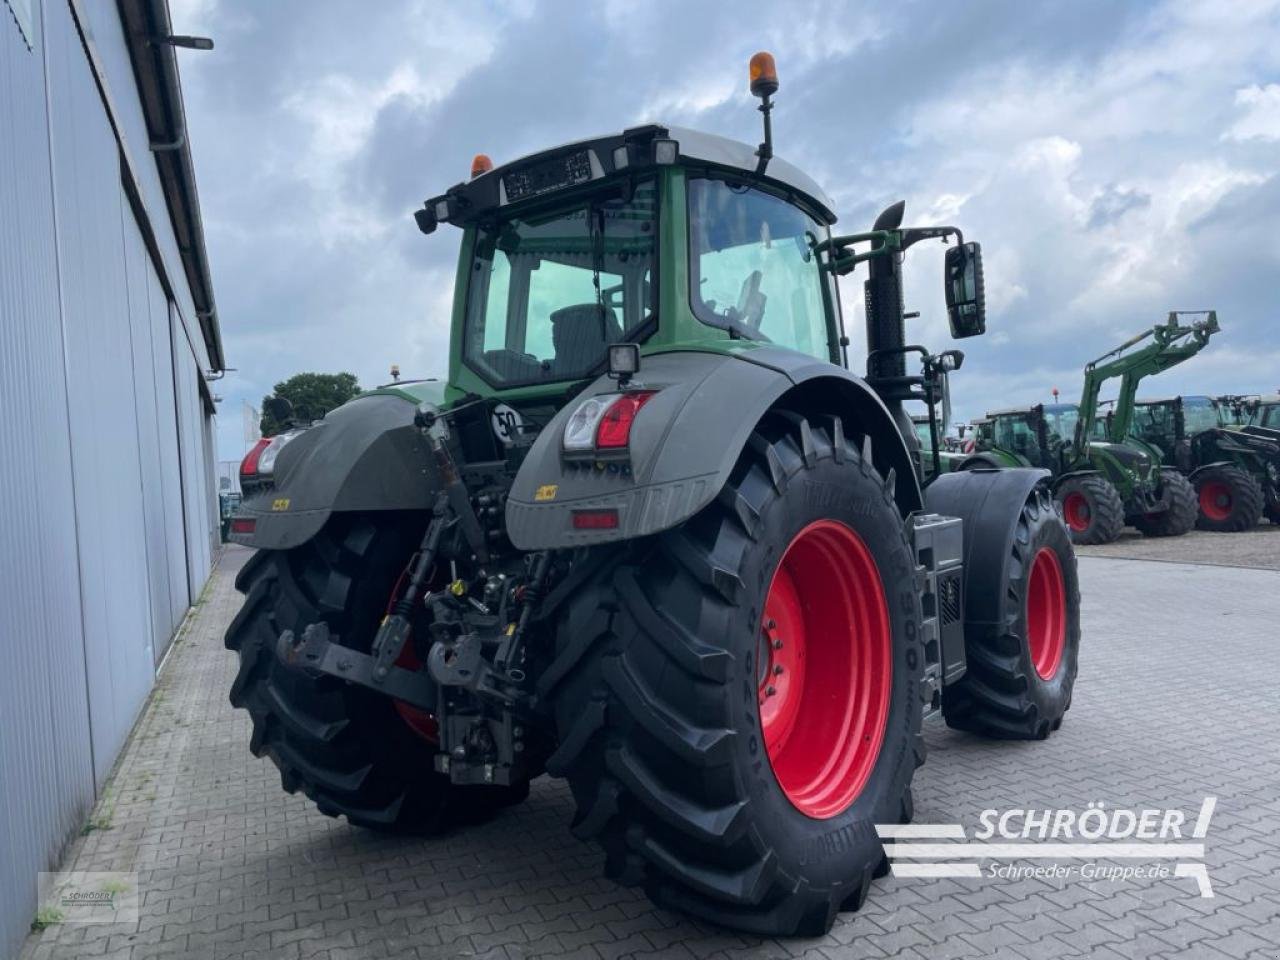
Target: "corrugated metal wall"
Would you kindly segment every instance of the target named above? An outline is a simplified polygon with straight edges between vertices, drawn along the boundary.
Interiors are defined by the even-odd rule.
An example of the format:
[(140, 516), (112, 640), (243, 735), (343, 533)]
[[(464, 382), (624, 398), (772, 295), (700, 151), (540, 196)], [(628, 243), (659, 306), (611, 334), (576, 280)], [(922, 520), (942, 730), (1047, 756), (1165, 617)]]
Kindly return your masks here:
[(35, 871), (45, 869), (80, 824), (94, 798), (84, 655), (79, 598), (80, 589), (59, 293), (46, 107), (44, 54), (39, 39), (29, 51), (5, 9), (0, 9), (0, 225), (0, 359), (0, 503), (7, 505), (0, 534), (0, 654), (6, 667), (0, 673), (0, 955), (9, 956), (31, 920), (35, 898)]
[[(137, 182), (132, 204), (122, 181), (120, 144), (110, 122), (68, 0), (37, 2), (37, 35), (30, 50), (5, 10), (0, 9), (0, 225), (0, 451), (0, 501), (7, 509), (0, 531), (0, 787), (0, 956), (15, 951), (33, 915), (37, 872), (55, 867), (106, 778), (154, 679), (155, 667), (210, 570), (216, 535), (210, 405), (200, 371), (208, 364), (198, 337), (193, 344), (194, 314), (156, 182)], [(104, 63), (114, 64), (109, 87), (123, 136), (145, 136), (123, 45), (113, 2), (90, 3)], [(145, 139), (128, 148), (146, 181), (155, 171)], [(136, 217), (146, 215), (160, 250), (161, 263), (149, 253)]]

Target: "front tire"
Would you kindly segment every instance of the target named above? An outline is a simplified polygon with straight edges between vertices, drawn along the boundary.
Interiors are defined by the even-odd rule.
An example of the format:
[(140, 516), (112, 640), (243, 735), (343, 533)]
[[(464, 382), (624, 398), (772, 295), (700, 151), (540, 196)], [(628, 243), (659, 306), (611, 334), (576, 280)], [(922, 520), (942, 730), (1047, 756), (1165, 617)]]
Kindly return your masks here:
[(1194, 528), (1198, 512), (1198, 503), (1195, 491), (1190, 482), (1179, 472), (1170, 468), (1161, 469), (1161, 499), (1167, 508), (1157, 513), (1143, 515), (1133, 519), (1133, 525), (1146, 536), (1159, 537), (1182, 536)]
[[(906, 822), (911, 816), (910, 781), (923, 753), (919, 688), (923, 658), (913, 556), (886, 480), (844, 440), (839, 420), (822, 427), (781, 413), (757, 429), (720, 498), (679, 529), (618, 549), (568, 605), (559, 629), (557, 656), (539, 683), (554, 712), (561, 745), (546, 764), (550, 772), (567, 777), (577, 804), (574, 833), (597, 839), (607, 852), (606, 873), (621, 881), (642, 883), (655, 902), (727, 926), (763, 935), (818, 935), (829, 929), (839, 909), (857, 909), (887, 864), (874, 824)], [(808, 668), (801, 677), (788, 653), (803, 642)], [(842, 719), (858, 713), (873, 718), (862, 727)]]
[(1058, 488), (1055, 494), (1073, 543), (1080, 545), (1096, 545), (1110, 543), (1119, 538), (1124, 526), (1124, 504), (1114, 486), (1103, 477), (1095, 475), (1068, 478)]
[(1023, 506), (1008, 548), (1007, 578), (993, 566), (966, 570), (967, 592), (977, 589), (1005, 599), (1006, 621), (998, 624), (965, 622), (966, 674), (943, 690), (943, 711), (947, 726), (1000, 739), (1044, 739), (1060, 727), (1070, 703), (1077, 671), (1080, 638), (1079, 591), (1076, 560), (1068, 532), (1046, 493), (1037, 488)]
[(254, 725), (249, 747), (255, 756), (268, 756), (279, 769), (284, 790), (304, 793), (326, 816), (344, 816), (354, 825), (395, 833), (433, 833), (459, 823), (477, 821), (527, 796), (528, 783), (508, 788), (452, 786), (448, 777), (434, 772), (433, 759), (437, 750), (421, 717), (399, 708), (392, 699), (328, 676), (314, 676), (284, 665), (275, 654), (278, 636), (286, 629), (300, 634), (309, 623), (325, 621), (345, 645), (367, 652), (394, 585), (421, 535), (421, 523), (378, 524), (357, 515), (336, 516), (313, 540), (290, 551), (259, 551), (242, 567), (235, 585), (247, 598), (227, 631), (224, 644), (239, 655), (240, 668), (229, 695), (232, 705), (247, 710)]
[(1239, 532), (1252, 529), (1258, 525), (1264, 513), (1265, 498), (1261, 485), (1251, 473), (1234, 464), (1207, 468), (1196, 475), (1195, 488), (1199, 510), (1196, 522), (1197, 529), (1215, 532)]

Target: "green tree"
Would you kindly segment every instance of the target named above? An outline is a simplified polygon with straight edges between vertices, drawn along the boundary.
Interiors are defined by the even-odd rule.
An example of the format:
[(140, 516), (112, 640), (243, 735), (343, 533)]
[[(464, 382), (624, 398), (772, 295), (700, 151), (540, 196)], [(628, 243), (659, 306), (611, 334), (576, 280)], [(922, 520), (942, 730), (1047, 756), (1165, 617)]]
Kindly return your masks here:
[(284, 381), (275, 384), (273, 394), (264, 397), (260, 429), (263, 436), (272, 436), (282, 431), (287, 425), (276, 420), (269, 411), (267, 402), (273, 397), (287, 400), (292, 405), (295, 419), (304, 423), (322, 418), (326, 413), (350, 400), (361, 391), (356, 376), (350, 373), (327, 374), (306, 372), (297, 374)]

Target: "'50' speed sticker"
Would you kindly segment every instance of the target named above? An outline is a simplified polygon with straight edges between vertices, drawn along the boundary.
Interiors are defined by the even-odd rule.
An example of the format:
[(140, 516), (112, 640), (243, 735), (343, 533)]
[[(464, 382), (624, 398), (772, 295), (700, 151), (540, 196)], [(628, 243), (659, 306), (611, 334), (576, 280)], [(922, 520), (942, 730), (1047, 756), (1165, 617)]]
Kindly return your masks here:
[(521, 416), (515, 409), (504, 403), (500, 403), (494, 407), (491, 417), (491, 424), (495, 435), (504, 446), (511, 446), (521, 434), (524, 422)]

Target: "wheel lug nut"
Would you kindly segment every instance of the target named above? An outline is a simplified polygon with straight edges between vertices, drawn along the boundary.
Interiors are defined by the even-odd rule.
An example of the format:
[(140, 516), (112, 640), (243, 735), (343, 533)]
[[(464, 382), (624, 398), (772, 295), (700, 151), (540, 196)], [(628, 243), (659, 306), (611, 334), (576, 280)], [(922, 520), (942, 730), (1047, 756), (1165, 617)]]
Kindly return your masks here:
[(766, 696), (774, 696), (776, 693), (776, 689), (770, 684), (766, 689)]
[(775, 639), (772, 645), (774, 650), (781, 650), (783, 647), (783, 642), (779, 639)]
[(784, 668), (780, 665), (775, 665), (772, 672), (776, 675), (780, 675), (784, 672)]
[(765, 629), (770, 630), (776, 629), (777, 625), (775, 619), (768, 619), (765, 623)]

